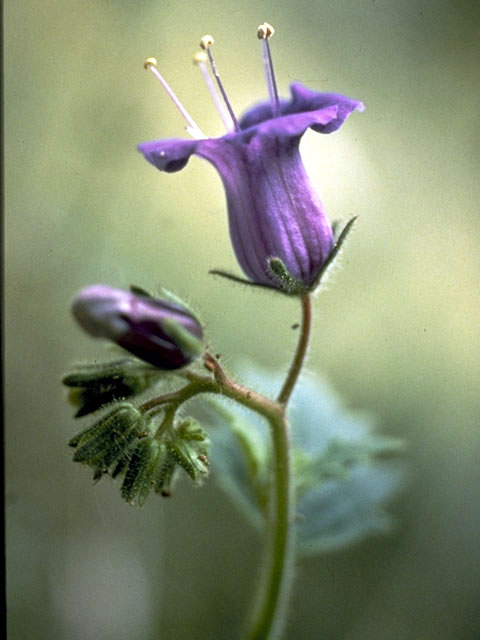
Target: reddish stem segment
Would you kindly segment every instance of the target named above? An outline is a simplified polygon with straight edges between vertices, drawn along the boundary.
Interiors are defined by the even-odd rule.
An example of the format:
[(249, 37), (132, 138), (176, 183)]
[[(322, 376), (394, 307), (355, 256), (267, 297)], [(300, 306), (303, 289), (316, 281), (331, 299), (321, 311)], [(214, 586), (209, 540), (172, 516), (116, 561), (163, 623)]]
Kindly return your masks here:
[(312, 325), (312, 309), (311, 298), (309, 294), (305, 294), (302, 298), (302, 319), (299, 340), (294, 358), (290, 367), (287, 377), (279, 394), (277, 400), (278, 403), (284, 406), (287, 404), (296, 383), (304, 362), (308, 347)]

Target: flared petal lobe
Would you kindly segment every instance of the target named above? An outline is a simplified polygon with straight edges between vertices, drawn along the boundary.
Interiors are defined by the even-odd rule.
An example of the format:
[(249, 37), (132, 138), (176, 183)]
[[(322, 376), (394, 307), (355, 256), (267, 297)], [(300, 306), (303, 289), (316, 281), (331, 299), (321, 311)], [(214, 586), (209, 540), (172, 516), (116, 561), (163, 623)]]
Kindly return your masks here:
[(197, 140), (173, 139), (167, 139), (148, 142), (138, 145), (138, 149), (142, 152), (146, 159), (158, 169), (165, 172), (170, 173), (177, 172), (185, 167), (190, 157), (196, 150)]
[(114, 288), (104, 285), (93, 285), (81, 291), (73, 301), (72, 312), (76, 320), (85, 331), (94, 337), (105, 338), (114, 342), (137, 357), (161, 369), (170, 370), (182, 367), (190, 363), (200, 352), (203, 333), (201, 326), (194, 316), (181, 306), (168, 301), (153, 298)]
[[(315, 92), (299, 83), (290, 84), (291, 98), (288, 100), (282, 100), (280, 106), (280, 116), (289, 115), (296, 115), (321, 111), (329, 107), (337, 107), (336, 117), (325, 123), (313, 123), (309, 126), (317, 132), (326, 134), (331, 133), (339, 129), (354, 110), (361, 112), (365, 109), (364, 103), (339, 94)], [(248, 110), (240, 120), (240, 128), (246, 129), (273, 118), (272, 106), (270, 102), (261, 102)]]
[(306, 287), (312, 284), (333, 247), (333, 236), (331, 226), (321, 201), (312, 186), (304, 168), (299, 151), (300, 138), (309, 127), (320, 133), (329, 133), (338, 129), (354, 109), (363, 110), (363, 103), (339, 95), (314, 92), (297, 83), (291, 86), (291, 98), (280, 102), (280, 115), (273, 116), (271, 103), (262, 103), (248, 110), (240, 121), (240, 130), (218, 138), (194, 140), (168, 140), (143, 143), (138, 148), (152, 164), (162, 171), (175, 171), (184, 167), (192, 153), (204, 158), (214, 165), (220, 175), (226, 192), (231, 240), (238, 260), (245, 273), (253, 282), (279, 288), (279, 283), (269, 269), (269, 259), (280, 258), (291, 275)]

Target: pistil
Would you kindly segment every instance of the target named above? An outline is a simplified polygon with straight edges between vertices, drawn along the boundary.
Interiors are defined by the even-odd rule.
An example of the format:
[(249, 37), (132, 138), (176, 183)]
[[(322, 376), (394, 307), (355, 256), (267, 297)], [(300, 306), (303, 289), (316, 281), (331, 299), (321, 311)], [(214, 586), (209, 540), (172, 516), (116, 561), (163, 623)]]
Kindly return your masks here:
[(208, 57), (204, 52), (198, 52), (194, 57), (193, 61), (199, 68), (203, 76), (208, 89), (211, 95), (216, 108), (228, 132), (232, 132), (233, 128), (232, 122), (229, 114), (223, 103), (221, 98), (213, 82), (206, 64)]
[(235, 131), (240, 131), (240, 127), (228, 98), (219, 74), (212, 54), (210, 48), (214, 43), (214, 38), (210, 35), (206, 35), (201, 38), (200, 45), (202, 49), (206, 51), (211, 68), (226, 107), (232, 120)]
[(157, 69), (157, 60), (153, 57), (148, 57), (144, 63), (144, 67), (147, 71), (151, 71), (158, 80), (180, 113), (187, 123), (186, 130), (194, 139), (204, 139), (206, 137), (195, 122), (182, 104), (166, 81)]
[(280, 104), (277, 86), (275, 76), (272, 57), (269, 43), (269, 39), (274, 35), (275, 31), (273, 27), (268, 23), (264, 23), (257, 28), (257, 37), (261, 40), (262, 50), (262, 56), (269, 95), (273, 110), (273, 114), (275, 117), (280, 115)]

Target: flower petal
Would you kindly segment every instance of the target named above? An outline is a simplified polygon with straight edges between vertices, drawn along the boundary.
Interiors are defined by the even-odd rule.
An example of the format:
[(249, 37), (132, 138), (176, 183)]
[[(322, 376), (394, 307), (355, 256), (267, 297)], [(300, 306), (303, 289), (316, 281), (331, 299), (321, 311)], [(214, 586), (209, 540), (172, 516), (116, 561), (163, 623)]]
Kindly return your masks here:
[(161, 171), (172, 173), (183, 169), (186, 165), (191, 155), (195, 152), (197, 145), (197, 140), (179, 139), (168, 139), (164, 140), (157, 140), (139, 144), (137, 148), (151, 164)]
[(354, 100), (340, 94), (320, 93), (307, 88), (299, 83), (294, 83), (290, 86), (291, 96), (289, 100), (280, 100), (280, 117), (275, 118), (270, 101), (260, 103), (247, 111), (240, 120), (241, 129), (244, 130), (264, 122), (281, 120), (282, 116), (293, 115), (302, 115), (308, 113), (312, 115), (316, 112), (322, 111), (332, 107), (337, 107), (337, 115), (326, 122), (312, 122), (311, 126), (315, 131), (323, 133), (330, 133), (338, 129), (354, 110), (363, 111), (365, 107), (362, 102)]
[(245, 136), (251, 132), (252, 137), (262, 138), (262, 137), (275, 139), (280, 142), (284, 141), (288, 141), (295, 138), (300, 138), (309, 127), (317, 131), (321, 131), (338, 120), (338, 108), (335, 104), (327, 107), (312, 111), (307, 111), (285, 115), (259, 123), (256, 127), (245, 132)]
[(324, 109), (327, 107), (335, 105), (337, 108), (337, 117), (324, 126), (312, 126), (313, 130), (323, 133), (330, 133), (340, 128), (347, 118), (355, 109), (361, 112), (365, 110), (364, 104), (360, 101), (355, 100), (339, 94), (325, 93), (319, 93), (305, 87), (299, 83), (293, 83), (290, 88), (292, 96), (292, 100), (289, 107), (295, 113), (300, 111)]
[[(311, 185), (300, 158), (298, 144), (301, 134), (312, 122), (311, 114), (298, 114), (267, 121), (249, 131), (220, 138), (199, 141), (196, 154), (212, 162), (220, 174), (226, 191), (231, 239), (238, 260), (247, 276), (255, 282), (272, 286), (279, 286), (268, 270), (268, 258), (280, 258), (294, 278), (307, 285), (313, 281), (332, 248), (333, 243), (331, 227), (320, 200)], [(332, 108), (328, 117), (336, 117), (336, 108)], [(285, 121), (278, 131), (274, 123), (279, 121)], [(308, 115), (308, 121), (300, 116)]]

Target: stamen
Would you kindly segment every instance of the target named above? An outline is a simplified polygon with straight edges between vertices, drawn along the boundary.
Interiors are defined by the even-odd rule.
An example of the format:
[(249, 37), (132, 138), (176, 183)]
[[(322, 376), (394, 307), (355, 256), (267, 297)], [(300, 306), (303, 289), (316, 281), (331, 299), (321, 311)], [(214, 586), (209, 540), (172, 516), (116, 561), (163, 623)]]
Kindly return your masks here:
[(173, 91), (160, 73), (157, 68), (157, 60), (153, 57), (148, 57), (144, 63), (144, 67), (147, 71), (151, 71), (161, 84), (185, 120), (189, 124), (185, 128), (188, 133), (195, 139), (202, 139), (206, 137), (191, 117)]
[(228, 132), (232, 130), (232, 123), (228, 113), (214, 84), (212, 81), (209, 71), (206, 64), (208, 57), (204, 52), (198, 52), (194, 57), (193, 62), (200, 68), (208, 89), (211, 95), (217, 110)]
[(262, 42), (262, 55), (269, 95), (275, 117), (276, 116), (280, 115), (280, 104), (275, 76), (272, 57), (269, 43), (269, 39), (274, 35), (275, 31), (271, 25), (267, 23), (264, 23), (257, 28), (257, 36)]
[(200, 47), (206, 51), (207, 53), (210, 65), (226, 107), (232, 120), (235, 130), (240, 132), (240, 127), (233, 110), (229, 101), (219, 74), (214, 61), (210, 48), (214, 43), (214, 38), (210, 35), (206, 35), (201, 38)]

